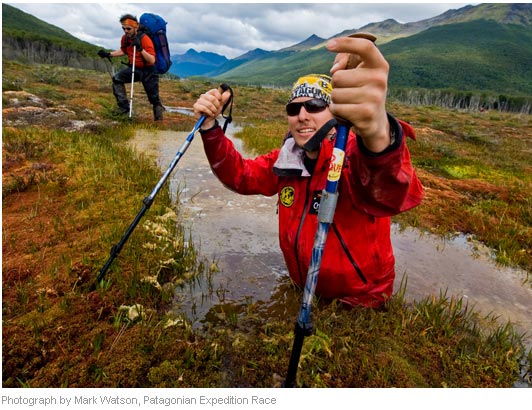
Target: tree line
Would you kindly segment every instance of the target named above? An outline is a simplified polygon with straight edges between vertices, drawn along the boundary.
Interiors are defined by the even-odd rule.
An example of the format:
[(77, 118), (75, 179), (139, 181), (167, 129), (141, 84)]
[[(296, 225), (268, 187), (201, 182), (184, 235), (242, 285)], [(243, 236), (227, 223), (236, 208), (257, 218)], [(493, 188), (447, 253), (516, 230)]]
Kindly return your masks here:
[(46, 64), (57, 65), (81, 69), (87, 69), (101, 71), (107, 71), (106, 62), (96, 55), (97, 48), (89, 50), (84, 48), (76, 48), (69, 44), (65, 44), (45, 38), (35, 39), (28, 36), (4, 35), (2, 41), (2, 58), (8, 60), (15, 60), (31, 64)]
[(390, 98), (399, 102), (411, 105), (432, 105), (450, 109), (464, 110), (481, 112), (490, 110), (526, 114), (532, 114), (532, 97), (524, 96), (516, 96), (501, 94), (492, 94), (484, 92), (476, 92), (451, 89), (425, 89), (415, 88), (391, 88), (389, 91)]

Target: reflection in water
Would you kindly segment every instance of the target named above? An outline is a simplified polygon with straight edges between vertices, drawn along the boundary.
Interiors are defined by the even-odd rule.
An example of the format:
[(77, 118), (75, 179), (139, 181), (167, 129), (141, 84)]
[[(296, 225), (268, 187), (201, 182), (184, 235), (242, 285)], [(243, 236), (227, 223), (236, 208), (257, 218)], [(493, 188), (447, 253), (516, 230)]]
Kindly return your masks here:
[[(288, 283), (287, 274), (278, 244), (277, 232), (276, 197), (242, 196), (228, 190), (213, 176), (204, 154), (199, 134), (180, 161), (170, 180), (171, 192), (179, 192), (180, 208), (180, 221), (190, 232), (203, 257), (216, 262), (221, 271), (207, 280), (197, 280), (178, 301), (197, 327), (208, 321), (214, 321), (221, 308), (236, 313), (250, 303), (274, 304), (275, 292)], [(411, 229), (401, 231), (394, 226), (392, 237), (396, 258), (396, 291), (403, 276), (407, 279), (406, 298), (421, 299), (442, 293), (462, 299), (481, 313), (498, 315), (505, 322), (509, 320), (522, 332), (531, 332), (526, 343), (532, 346), (532, 289), (522, 284), (525, 276), (517, 271), (496, 266), (489, 251), (464, 237), (447, 240)], [(133, 143), (141, 151), (151, 153), (157, 158), (163, 170), (171, 162), (187, 133), (166, 132), (148, 133), (140, 130)], [(242, 153), (238, 139), (233, 141)]]

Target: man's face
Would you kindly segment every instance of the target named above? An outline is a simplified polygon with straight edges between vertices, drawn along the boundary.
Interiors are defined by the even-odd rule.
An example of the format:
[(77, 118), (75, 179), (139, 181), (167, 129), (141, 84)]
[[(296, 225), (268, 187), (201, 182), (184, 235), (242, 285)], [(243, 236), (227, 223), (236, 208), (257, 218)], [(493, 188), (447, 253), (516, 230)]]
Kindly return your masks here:
[(136, 34), (136, 29), (131, 26), (127, 25), (122, 25), (122, 28), (127, 37), (133, 38)]
[[(328, 106), (321, 111), (313, 113), (309, 113), (305, 107), (302, 105), (297, 115), (287, 115), (289, 128), (297, 146), (303, 147), (307, 141), (311, 139), (314, 134), (326, 123), (333, 118), (333, 117)], [(312, 98), (306, 97), (298, 97), (291, 102), (296, 103), (300, 103), (312, 100)]]

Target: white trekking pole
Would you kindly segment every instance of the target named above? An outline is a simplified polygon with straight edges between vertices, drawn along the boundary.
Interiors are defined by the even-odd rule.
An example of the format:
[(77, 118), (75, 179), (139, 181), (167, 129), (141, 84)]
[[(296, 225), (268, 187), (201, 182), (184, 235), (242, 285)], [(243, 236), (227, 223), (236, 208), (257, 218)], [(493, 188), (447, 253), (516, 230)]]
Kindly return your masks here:
[(129, 115), (130, 120), (132, 117), (133, 98), (134, 86), (135, 65), (136, 55), (136, 46), (134, 46), (133, 52), (132, 71), (131, 87), (130, 92), (130, 98)]

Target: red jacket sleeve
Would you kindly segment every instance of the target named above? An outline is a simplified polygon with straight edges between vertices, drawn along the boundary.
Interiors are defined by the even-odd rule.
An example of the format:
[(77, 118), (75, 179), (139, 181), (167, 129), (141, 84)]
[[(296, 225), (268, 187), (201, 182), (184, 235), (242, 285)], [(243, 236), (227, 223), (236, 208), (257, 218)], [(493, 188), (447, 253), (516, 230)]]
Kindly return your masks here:
[(349, 139), (347, 153), (349, 163), (348, 174), (349, 181), (348, 188), (352, 202), (358, 208), (369, 214), (379, 217), (392, 216), (410, 209), (420, 204), (423, 197), (423, 188), (412, 165), (406, 141), (406, 136), (415, 139), (414, 129), (408, 124), (390, 117), (390, 122), (395, 121), (393, 125), (396, 130), (396, 141), (388, 150), (379, 154), (373, 154), (366, 149), (359, 138)]
[(278, 156), (279, 150), (275, 150), (268, 154), (259, 156), (254, 159), (246, 159), (235, 149), (234, 145), (224, 134), (220, 126), (206, 132), (200, 132), (203, 142), (206, 155), (210, 164), (211, 168), (215, 174), (224, 185), (235, 192), (246, 195), (261, 194), (267, 196), (277, 195), (278, 177), (272, 172), (273, 166)]

